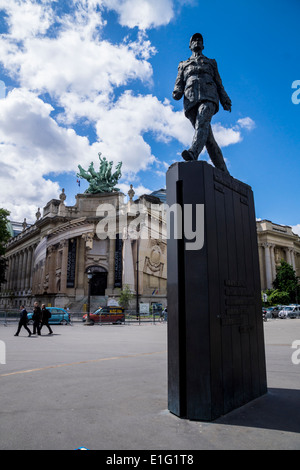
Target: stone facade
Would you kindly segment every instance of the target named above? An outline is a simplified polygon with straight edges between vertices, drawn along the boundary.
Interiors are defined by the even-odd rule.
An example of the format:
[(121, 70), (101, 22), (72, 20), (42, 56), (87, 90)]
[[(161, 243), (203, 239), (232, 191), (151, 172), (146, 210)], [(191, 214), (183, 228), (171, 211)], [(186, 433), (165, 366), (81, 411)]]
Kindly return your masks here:
[[(118, 298), (121, 289), (126, 283), (138, 298), (138, 302), (159, 303), (166, 306), (166, 241), (161, 232), (166, 232), (163, 214), (159, 209), (161, 200), (152, 196), (144, 196), (134, 202), (130, 196), (130, 201), (126, 204), (124, 194), (118, 192), (93, 195), (89, 194), (77, 194), (75, 206), (66, 207), (64, 191), (59, 200), (53, 199), (45, 206), (42, 217), (38, 217), (34, 224), (23, 228), (22, 232), (8, 242), (6, 254), (8, 265), (6, 276), (7, 283), (2, 285), (0, 303), (1, 308), (18, 307), (21, 303), (31, 307), (35, 300), (57, 307), (69, 307), (79, 311), (87, 301), (88, 291), (87, 269), (93, 272), (91, 283), (91, 299), (95, 298), (96, 304), (106, 304), (110, 297)], [(130, 235), (130, 227), (134, 229), (139, 221), (140, 237)], [(107, 227), (112, 227), (111, 233), (106, 231)], [(153, 211), (153, 206), (159, 210)]]
[(300, 237), (292, 232), (292, 227), (279, 225), (267, 220), (257, 221), (257, 231), (259, 252), (260, 272), (262, 290), (270, 289), (272, 288), (272, 284), (276, 276), (276, 268), (280, 263), (283, 260), (290, 264), (296, 272), (296, 275), (300, 277)]
[[(93, 195), (89, 194), (77, 194), (75, 206), (65, 206), (66, 196), (63, 191), (59, 199), (53, 199), (43, 208), (43, 216), (38, 210), (35, 223), (31, 225), (23, 224), (23, 230), (8, 242), (6, 256), (8, 264), (6, 276), (7, 282), (1, 286), (0, 301), (0, 308), (17, 308), (21, 303), (31, 307), (35, 299), (53, 306), (73, 308), (80, 311), (87, 301), (88, 291), (87, 269), (91, 269), (93, 273), (91, 284), (91, 299), (100, 304), (106, 304), (110, 298), (118, 298), (122, 286), (128, 285), (135, 296), (131, 304), (135, 308), (136, 302), (159, 303), (164, 307), (167, 301), (167, 254), (166, 219), (164, 209), (164, 192), (160, 190), (160, 198), (153, 195), (145, 195), (133, 201), (134, 192), (131, 187), (128, 204), (124, 202), (125, 195), (117, 192)], [(300, 278), (300, 237), (292, 232), (291, 227), (278, 225), (267, 220), (257, 221), (261, 285), (262, 291), (271, 288), (276, 275), (276, 267), (282, 259), (292, 265), (296, 273)], [(109, 215), (104, 208), (110, 208), (113, 213)], [(139, 237), (136, 230), (138, 225)]]

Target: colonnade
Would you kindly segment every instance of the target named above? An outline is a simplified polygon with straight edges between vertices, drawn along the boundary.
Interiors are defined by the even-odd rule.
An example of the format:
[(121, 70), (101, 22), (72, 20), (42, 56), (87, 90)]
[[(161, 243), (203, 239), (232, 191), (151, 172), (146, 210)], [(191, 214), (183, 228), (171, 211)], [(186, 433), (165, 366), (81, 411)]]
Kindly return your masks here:
[[(33, 279), (34, 271), (34, 254), (37, 244), (25, 248), (16, 253), (12, 254), (7, 257), (8, 266), (6, 276), (7, 282), (5, 285), (5, 291), (21, 292), (31, 290), (37, 279)], [(67, 241), (63, 240), (58, 247), (52, 247), (48, 248), (48, 270), (50, 284), (49, 291), (53, 293), (58, 290), (56, 288), (57, 277), (60, 277), (60, 284), (63, 291), (65, 290), (66, 279), (67, 249)], [(276, 276), (275, 244), (267, 242), (258, 244), (262, 251), (261, 261), (263, 261), (264, 267), (261, 271), (265, 273), (265, 284), (264, 288), (270, 289)], [(108, 288), (113, 290), (114, 284), (114, 257), (115, 251), (114, 240), (110, 240), (108, 259)], [(297, 254), (293, 248), (281, 247), (285, 252), (285, 259), (293, 268), (297, 273)], [(56, 256), (58, 250), (62, 253), (60, 263)], [(80, 259), (84, 254), (84, 249), (82, 245)], [(80, 284), (83, 284), (83, 279), (80, 279)], [(56, 268), (60, 268), (58, 273)], [(82, 270), (82, 276), (84, 271)]]
[[(66, 293), (67, 283), (68, 247), (69, 239), (62, 239), (47, 248), (46, 258), (39, 261), (36, 265), (36, 258), (35, 253), (38, 243), (36, 243), (6, 256), (7, 263), (6, 278), (7, 282), (3, 286), (3, 291), (9, 292), (15, 295), (38, 294), (42, 294), (46, 292), (49, 294)], [(89, 241), (92, 241), (94, 234), (84, 234), (77, 238), (78, 242), (76, 266), (76, 278), (75, 287), (85, 294), (87, 280), (85, 273), (87, 266), (96, 263), (88, 256), (91, 246), (87, 242), (87, 235), (91, 235)], [(107, 257), (103, 265), (107, 263), (108, 277), (108, 289), (111, 293), (114, 289), (115, 273), (115, 239), (110, 239), (109, 243)]]
[(10, 255), (6, 258), (8, 263), (7, 271), (6, 276), (7, 282), (5, 285), (5, 290), (10, 291), (17, 292), (21, 292), (30, 290), (32, 286), (33, 267), (34, 259), (34, 254), (37, 244), (24, 248), (16, 253)]
[[(265, 286), (261, 286), (265, 289), (271, 289), (273, 286), (273, 282), (276, 276), (276, 266), (275, 253), (275, 249), (277, 245), (268, 242), (264, 242), (259, 244), (259, 248), (263, 250), (263, 255), (261, 258), (264, 264), (265, 280)], [(293, 248), (285, 247), (280, 247), (285, 253), (285, 261), (292, 266), (295, 271), (297, 271), (297, 264), (296, 260), (297, 256), (297, 252)]]

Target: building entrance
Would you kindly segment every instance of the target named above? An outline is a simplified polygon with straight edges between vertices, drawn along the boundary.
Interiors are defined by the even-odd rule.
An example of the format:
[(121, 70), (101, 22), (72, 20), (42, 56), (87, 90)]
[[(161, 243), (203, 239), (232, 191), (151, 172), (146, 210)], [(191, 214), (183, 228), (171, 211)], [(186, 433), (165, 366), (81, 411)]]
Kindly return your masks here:
[(94, 296), (103, 296), (105, 295), (105, 291), (107, 287), (107, 272), (98, 272), (93, 274), (93, 278), (91, 280), (91, 295)]

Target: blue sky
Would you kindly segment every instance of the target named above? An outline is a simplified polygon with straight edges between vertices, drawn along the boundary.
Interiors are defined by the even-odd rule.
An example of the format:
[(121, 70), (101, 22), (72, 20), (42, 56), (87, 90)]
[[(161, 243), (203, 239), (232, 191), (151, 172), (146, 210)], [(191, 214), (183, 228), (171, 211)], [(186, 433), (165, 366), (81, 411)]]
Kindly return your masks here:
[[(189, 40), (193, 33), (201, 32), (204, 38), (204, 55), (216, 59), (224, 86), (233, 103), (231, 114), (221, 110), (213, 119), (213, 128), (232, 176), (253, 186), (257, 218), (268, 219), (276, 223), (290, 225), (300, 234), (300, 184), (300, 144), (299, 137), (300, 105), (292, 103), (293, 82), (300, 79), (299, 16), (300, 4), (298, 0), (206, 1), (198, 0), (73, 0), (66, 1), (0, 0), (0, 158), (2, 170), (0, 176), (0, 206), (10, 209), (13, 219), (34, 221), (36, 210), (52, 198), (58, 198), (63, 187), (67, 195), (66, 205), (74, 205), (76, 193), (85, 191), (87, 185), (83, 180), (78, 187), (76, 175), (78, 164), (86, 168), (92, 160), (98, 168), (98, 151), (114, 162), (123, 161), (123, 174), (119, 187), (126, 194), (132, 183), (137, 195), (165, 187), (165, 174), (169, 165), (181, 159), (181, 151), (189, 146), (194, 131), (182, 112), (183, 102), (171, 99), (179, 62), (190, 57)], [(209, 161), (205, 151), (200, 158)]]

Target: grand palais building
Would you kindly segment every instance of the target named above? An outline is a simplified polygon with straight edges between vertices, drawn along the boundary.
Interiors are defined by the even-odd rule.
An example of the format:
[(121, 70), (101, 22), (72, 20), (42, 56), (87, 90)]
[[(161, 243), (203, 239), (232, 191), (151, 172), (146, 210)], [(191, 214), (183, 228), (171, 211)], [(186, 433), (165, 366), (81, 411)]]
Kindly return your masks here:
[[(1, 286), (0, 299), (0, 309), (17, 308), (22, 304), (30, 308), (36, 300), (50, 306), (69, 307), (71, 311), (82, 311), (90, 293), (92, 307), (101, 304), (105, 306), (110, 299), (117, 299), (123, 286), (128, 285), (139, 303), (167, 305), (167, 238), (166, 219), (164, 210), (166, 199), (165, 189), (133, 200), (134, 192), (131, 187), (128, 197), (119, 192), (95, 194), (77, 194), (75, 206), (66, 206), (66, 196), (63, 189), (59, 199), (50, 200), (41, 212), (38, 208), (35, 223), (28, 225), (25, 218), (24, 223), (11, 223), (12, 237), (7, 244), (6, 255), (7, 265), (6, 278), (7, 282)], [(291, 227), (279, 225), (267, 220), (257, 221), (257, 237), (259, 254), (261, 285), (262, 291), (271, 288), (276, 275), (276, 267), (282, 259), (288, 262), (300, 277), (300, 237), (292, 232)], [(136, 236), (137, 231), (132, 229), (138, 226), (139, 236)]]

